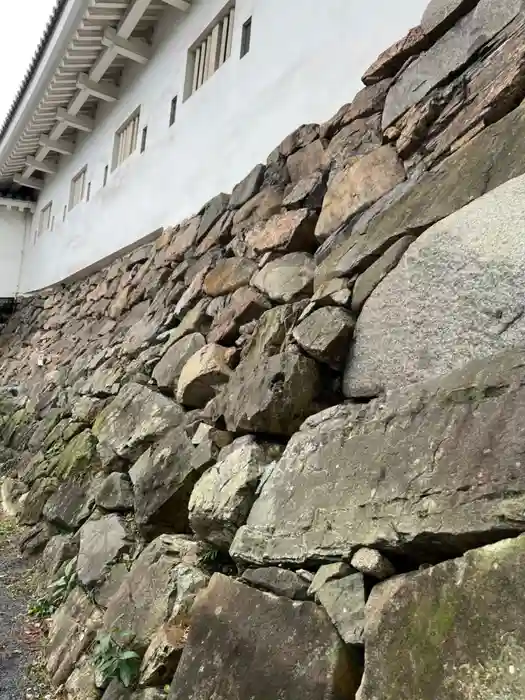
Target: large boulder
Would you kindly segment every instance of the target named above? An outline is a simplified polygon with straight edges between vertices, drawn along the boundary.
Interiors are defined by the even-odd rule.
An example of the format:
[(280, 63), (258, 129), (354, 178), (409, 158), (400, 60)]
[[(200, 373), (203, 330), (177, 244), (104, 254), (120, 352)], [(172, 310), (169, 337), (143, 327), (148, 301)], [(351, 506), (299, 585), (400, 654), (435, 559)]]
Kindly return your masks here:
[(199, 350), (206, 344), (204, 336), (199, 333), (190, 333), (168, 347), (168, 348), (154, 369), (152, 376), (160, 389), (174, 394), (176, 390), (179, 377), (186, 362)]
[(235, 558), (258, 564), (287, 562), (295, 565), (315, 561), (347, 559), (364, 545), (389, 554), (408, 555), (412, 561), (432, 562), (525, 530), (523, 453), (525, 448), (525, 434), (522, 428), (525, 412), (525, 351), (514, 350), (469, 364), (463, 369), (403, 392), (393, 392), (386, 400), (364, 405), (344, 405), (308, 420), (306, 426), (290, 440), (282, 457), (266, 479), (245, 526), (239, 529), (230, 551)]
[(138, 457), (146, 444), (161, 436), (171, 428), (177, 426), (181, 421), (184, 414), (182, 409), (173, 401), (153, 391), (147, 387), (134, 383), (129, 383), (122, 388), (118, 395), (99, 415), (93, 427), (93, 432), (103, 447), (107, 448), (109, 452), (130, 461)]
[(202, 476), (193, 490), (189, 504), (189, 521), (192, 529), (200, 539), (210, 542), (218, 548), (228, 550), (235, 534), (239, 527), (244, 524), (255, 499), (256, 488), (267, 467), (281, 451), (278, 447), (267, 445), (259, 445), (250, 435), (238, 439), (221, 451), (217, 463)]
[(520, 233), (524, 213), (525, 177), (521, 176), (503, 185), (430, 228), (415, 241), (404, 255), (403, 262), (382, 281), (367, 301), (356, 325), (354, 345), (350, 352), (344, 383), (345, 395), (358, 397), (373, 396), (383, 391), (436, 376), (461, 366), (473, 358), (482, 357), (525, 341), (525, 316), (520, 291), (525, 284), (525, 241)]
[(320, 377), (319, 368), (314, 360), (291, 351), (287, 351), (270, 357), (259, 355), (257, 365), (249, 355), (245, 362), (241, 363), (218, 399), (217, 412), (225, 418), (227, 430), (282, 435), (292, 435), (305, 418), (314, 411), (315, 399), (320, 387)]
[(340, 369), (345, 357), (354, 327), (354, 318), (346, 311), (338, 307), (332, 307), (328, 306), (314, 311), (308, 316), (294, 329), (293, 334), (296, 341), (306, 353), (320, 362), (325, 363), (335, 369)]
[(379, 148), (349, 164), (344, 170), (336, 174), (329, 186), (324, 201), (320, 217), (317, 223), (315, 234), (319, 240), (324, 240), (354, 215), (384, 195), (405, 179), (406, 175), (403, 165), (396, 152), (391, 146), (386, 145)]
[(392, 579), (376, 587), (368, 601), (365, 627), (366, 659), (364, 680), (358, 695), (359, 700), (374, 700), (378, 698), (397, 697), (407, 700), (463, 700), (522, 699), (525, 685), (524, 669), (525, 625), (523, 590), (523, 573), (525, 565), (525, 537), (520, 537), (467, 552), (464, 557), (446, 562), (417, 573)]
[(228, 381), (231, 373), (229, 365), (232, 357), (232, 350), (214, 343), (209, 343), (196, 352), (185, 364), (180, 374), (177, 387), (177, 399), (181, 404), (193, 408), (202, 408), (215, 396), (220, 386)]
[(51, 677), (53, 685), (58, 686), (64, 683), (71, 673), (82, 655), (93, 641), (101, 623), (101, 612), (90, 598), (82, 589), (77, 587), (69, 595), (66, 601), (53, 616), (49, 622), (48, 633), (48, 641), (46, 646), (47, 670)]
[(92, 519), (85, 523), (79, 531), (80, 545), (76, 568), (78, 578), (80, 583), (87, 588), (91, 588), (97, 584), (102, 582), (113, 563), (131, 550), (132, 541), (126, 523), (121, 517), (115, 514), (98, 519)]
[(267, 263), (252, 279), (252, 284), (274, 301), (282, 303), (287, 303), (298, 298), (307, 297), (312, 291), (315, 266), (312, 257), (305, 253), (296, 252), (288, 254)]
[(151, 543), (134, 562), (129, 573), (116, 593), (109, 602), (103, 621), (104, 630), (110, 631), (116, 628), (123, 630), (130, 635), (132, 647), (139, 653), (144, 653), (149, 645), (153, 634), (169, 617), (177, 587), (174, 571), (177, 566), (182, 563), (193, 566), (198, 564), (201, 546), (190, 538), (180, 535), (163, 535)]
[[(421, 100), (438, 85), (444, 82), (463, 68), (477, 51), (523, 11), (523, 0), (480, 0), (475, 10), (465, 16), (428, 50), (415, 59), (401, 74), (388, 93), (383, 114), (383, 128), (387, 128), (410, 107)], [(425, 22), (432, 22), (431, 17), (425, 16)]]
[(130, 469), (130, 475), (133, 485), (135, 497), (135, 519), (140, 530), (147, 533), (168, 530), (178, 532), (185, 532), (187, 525), (187, 507), (192, 489), (201, 473), (195, 469), (192, 462), (195, 450), (185, 431), (180, 428), (169, 432), (158, 444), (147, 449)]
[(267, 700), (271, 697), (283, 700), (326, 700), (349, 700), (354, 697), (360, 678), (360, 664), (356, 657), (346, 649), (322, 609), (312, 603), (294, 601), (258, 591), (219, 574), (215, 574), (208, 588), (197, 600), (192, 612), (192, 622), (187, 643), (171, 686), (168, 700), (201, 700), (213, 694), (214, 700)]

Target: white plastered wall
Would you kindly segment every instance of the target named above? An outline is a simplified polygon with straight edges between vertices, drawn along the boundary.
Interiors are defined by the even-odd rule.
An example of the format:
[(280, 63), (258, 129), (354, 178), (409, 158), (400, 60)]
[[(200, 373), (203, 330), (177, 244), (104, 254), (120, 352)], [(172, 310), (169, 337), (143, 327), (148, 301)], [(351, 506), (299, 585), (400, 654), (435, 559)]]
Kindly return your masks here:
[[(180, 15), (168, 7), (160, 23), (154, 41), (154, 56), (145, 67), (130, 64), (124, 74), (120, 100), (112, 105), (100, 104), (93, 134), (78, 136), (77, 149), (72, 157), (62, 157), (59, 173), (47, 182), (39, 200), (39, 209), (53, 201), (54, 229), (27, 240), (21, 276), (21, 291), (32, 291), (60, 281), (142, 238), (161, 226), (176, 223), (198, 210), (206, 201), (223, 190), (227, 192), (301, 123), (325, 121), (360, 89), (360, 76), (376, 56), (419, 21), (428, 0), (404, 0), (400, 4), (385, 0), (257, 0), (237, 0), (234, 39), (231, 58), (188, 101), (183, 101), (188, 49), (225, 5), (227, 0), (195, 0), (192, 10), (176, 22)], [(147, 147), (142, 155), (138, 149), (122, 166), (110, 172), (115, 131), (140, 104), (141, 128), (148, 126)], [(63, 217), (64, 208), (68, 203), (71, 178), (86, 165), (92, 196)], [(253, 15), (251, 52), (239, 59), (242, 24)], [(177, 94), (179, 104), (175, 126), (168, 128), (171, 99)], [(108, 184), (103, 188), (104, 168), (109, 165)]]
[(29, 232), (30, 216), (29, 212), (20, 211), (16, 209), (9, 209), (0, 204), (0, 298), (9, 298), (16, 295), (19, 287), (19, 283), (25, 233)]

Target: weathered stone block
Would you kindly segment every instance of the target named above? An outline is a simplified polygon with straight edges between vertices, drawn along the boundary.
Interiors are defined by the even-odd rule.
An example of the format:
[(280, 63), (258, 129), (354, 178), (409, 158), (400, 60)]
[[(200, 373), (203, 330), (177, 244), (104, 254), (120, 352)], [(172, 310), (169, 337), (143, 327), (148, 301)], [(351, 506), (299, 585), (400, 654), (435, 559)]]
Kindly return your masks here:
[[(359, 662), (345, 648), (321, 608), (312, 603), (294, 601), (260, 592), (216, 573), (205, 593), (198, 598), (193, 611), (193, 620), (187, 643), (169, 693), (169, 700), (201, 700), (213, 689), (217, 700), (266, 700), (270, 697), (278, 697), (284, 700), (323, 700), (329, 697), (335, 700), (346, 700), (354, 696), (360, 681)], [(231, 649), (237, 649), (236, 654), (231, 655)], [(253, 644), (245, 644), (248, 637)]]

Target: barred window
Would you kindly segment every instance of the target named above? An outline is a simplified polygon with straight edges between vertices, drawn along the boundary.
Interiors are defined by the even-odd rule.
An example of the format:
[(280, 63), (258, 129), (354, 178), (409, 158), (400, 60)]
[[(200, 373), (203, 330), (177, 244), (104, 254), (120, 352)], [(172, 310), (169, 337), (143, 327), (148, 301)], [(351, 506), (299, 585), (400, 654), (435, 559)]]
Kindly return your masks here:
[(186, 88), (186, 97), (188, 97), (199, 89), (225, 62), (231, 56), (235, 11), (235, 5), (229, 3), (212, 24), (205, 35), (189, 52), (188, 69)]
[(84, 199), (85, 193), (86, 183), (86, 179), (87, 167), (85, 167), (72, 179), (70, 191), (69, 210), (71, 210)]
[(50, 202), (41, 210), (39, 220), (39, 233), (41, 234), (45, 231), (52, 230), (52, 202)]
[(115, 138), (113, 158), (113, 170), (120, 165), (134, 152), (137, 146), (138, 140), (140, 117), (140, 108), (133, 113), (119, 129), (116, 133)]

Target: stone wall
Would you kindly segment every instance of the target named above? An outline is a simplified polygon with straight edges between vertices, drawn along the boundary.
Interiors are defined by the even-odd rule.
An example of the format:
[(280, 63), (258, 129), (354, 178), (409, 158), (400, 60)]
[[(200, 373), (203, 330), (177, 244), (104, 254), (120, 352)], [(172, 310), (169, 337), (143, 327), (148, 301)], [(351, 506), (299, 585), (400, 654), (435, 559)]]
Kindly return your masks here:
[[(521, 230), (525, 166), (525, 29), (522, 1), (432, 1), (419, 27), (379, 57), (363, 78), (366, 87), (327, 123), (303, 125), (289, 136), (229, 194), (219, 194), (193, 218), (161, 232), (157, 239), (90, 277), (20, 302), (1, 336), (1, 468), (4, 505), (26, 528), (23, 550), (40, 556), (45, 582), (53, 581), (73, 559), (76, 585), (49, 622), (48, 671), (71, 699), (269, 700), (345, 700), (522, 698), (525, 636), (521, 574), (525, 532), (523, 459), (525, 394), (524, 312), (520, 295), (525, 246)], [(137, 687), (129, 691), (95, 673), (93, 641), (105, 632), (141, 657)]]

